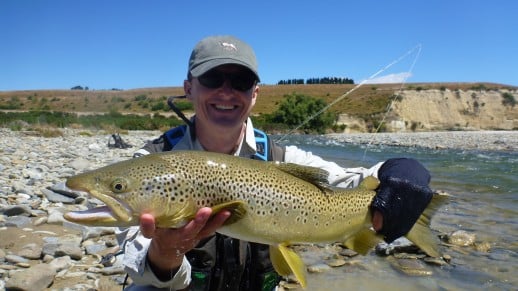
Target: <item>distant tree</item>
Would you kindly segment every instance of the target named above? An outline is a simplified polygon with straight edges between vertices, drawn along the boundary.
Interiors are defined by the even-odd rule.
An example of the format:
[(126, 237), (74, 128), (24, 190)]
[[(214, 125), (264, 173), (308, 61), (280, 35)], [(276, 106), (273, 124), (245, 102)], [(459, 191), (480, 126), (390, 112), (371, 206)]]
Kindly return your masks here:
[(73, 87), (72, 86), (71, 90), (84, 90), (82, 86), (78, 85)]
[(354, 80), (349, 78), (335, 77), (322, 77), (320, 78), (309, 78), (305, 80), (303, 79), (292, 79), (282, 80), (278, 81), (278, 85), (304, 84), (354, 84)]
[[(300, 94), (293, 94), (291, 95), (285, 95), (283, 100), (280, 104), (278, 109), (273, 114), (273, 122), (280, 123), (293, 127), (300, 126), (308, 117), (312, 116), (321, 110), (327, 105), (324, 100)], [(332, 127), (336, 118), (334, 114), (330, 112), (323, 112), (306, 123), (301, 127), (307, 132), (325, 133), (325, 129)]]

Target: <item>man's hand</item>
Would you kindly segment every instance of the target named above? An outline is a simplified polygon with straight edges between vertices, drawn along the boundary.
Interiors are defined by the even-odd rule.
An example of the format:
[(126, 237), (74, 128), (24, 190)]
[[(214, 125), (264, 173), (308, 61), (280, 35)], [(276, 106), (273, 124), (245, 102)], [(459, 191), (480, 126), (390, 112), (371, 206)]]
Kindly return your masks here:
[(402, 236), (408, 233), (414, 224), (432, 199), (433, 191), (429, 188), (430, 176), (429, 172), (416, 160), (403, 158), (399, 159), (390, 159), (386, 161), (378, 171), (378, 177), (380, 181), (380, 186), (374, 199), (371, 205), (373, 212), (373, 225), (376, 231), (383, 235), (385, 241), (389, 243)]
[(147, 255), (148, 262), (156, 276), (164, 281), (170, 280), (174, 275), (182, 263), (184, 254), (195, 247), (201, 240), (213, 234), (216, 230), (222, 226), (225, 221), (230, 215), (230, 211), (222, 211), (211, 217), (212, 212), (211, 208), (206, 207), (198, 210), (195, 218), (184, 226), (178, 229), (168, 228), (157, 228), (155, 225), (155, 218), (150, 214), (142, 214), (140, 218), (140, 229), (144, 237), (152, 239)]

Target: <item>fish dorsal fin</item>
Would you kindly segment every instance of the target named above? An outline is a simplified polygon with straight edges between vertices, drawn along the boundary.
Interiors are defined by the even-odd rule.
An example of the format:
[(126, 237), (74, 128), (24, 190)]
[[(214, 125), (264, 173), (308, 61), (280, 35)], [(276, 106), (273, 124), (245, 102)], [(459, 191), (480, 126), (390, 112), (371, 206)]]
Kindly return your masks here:
[(437, 236), (433, 235), (430, 229), (430, 224), (431, 218), (435, 213), (439, 207), (449, 200), (450, 195), (443, 193), (435, 193), (433, 196), (431, 201), (412, 228), (405, 236), (423, 251), (428, 255), (432, 257), (440, 257), (439, 242)]
[(282, 276), (287, 276), (293, 273), (297, 280), (301, 285), (304, 289), (307, 285), (306, 280), (306, 270), (305, 265), (302, 260), (297, 254), (296, 252), (289, 248), (288, 248), (287, 244), (280, 244), (278, 245), (270, 245), (270, 259), (274, 268), (276, 272)]
[(329, 172), (325, 170), (319, 168), (308, 166), (304, 166), (291, 163), (272, 162), (278, 169), (284, 172), (294, 176), (312, 184), (323, 190), (332, 190), (332, 187), (328, 185)]
[(231, 212), (231, 216), (225, 221), (224, 225), (228, 225), (236, 222), (245, 216), (246, 213), (245, 202), (236, 200), (237, 201), (232, 201), (219, 204), (212, 207), (212, 215), (213, 215), (223, 210), (227, 210)]

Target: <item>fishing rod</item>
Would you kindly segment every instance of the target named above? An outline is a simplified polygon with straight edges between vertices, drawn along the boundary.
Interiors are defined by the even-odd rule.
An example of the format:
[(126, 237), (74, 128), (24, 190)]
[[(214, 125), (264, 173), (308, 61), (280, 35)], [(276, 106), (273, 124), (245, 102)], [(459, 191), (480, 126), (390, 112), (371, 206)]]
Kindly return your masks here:
[[(379, 131), (385, 119), (392, 107), (394, 101), (402, 90), (408, 78), (411, 74), (419, 56), (422, 48), (422, 44), (418, 44), (399, 57), (376, 72), (337, 98), (320, 110), (307, 118), (301, 123), (297, 126), (276, 140), (276, 142), (280, 142), (284, 140), (288, 135), (292, 134), (296, 131), (301, 127), (306, 124), (311, 120), (328, 110), (330, 107), (339, 102), (352, 93), (391, 67), (400, 62), (408, 56), (417, 51), (416, 55), (409, 70), (407, 76), (403, 80), (399, 89), (392, 99), (388, 106), (381, 123), (378, 126), (375, 131), (375, 133)], [(372, 142), (372, 139), (368, 144), (369, 147)], [(365, 158), (365, 152), (364, 155)]]

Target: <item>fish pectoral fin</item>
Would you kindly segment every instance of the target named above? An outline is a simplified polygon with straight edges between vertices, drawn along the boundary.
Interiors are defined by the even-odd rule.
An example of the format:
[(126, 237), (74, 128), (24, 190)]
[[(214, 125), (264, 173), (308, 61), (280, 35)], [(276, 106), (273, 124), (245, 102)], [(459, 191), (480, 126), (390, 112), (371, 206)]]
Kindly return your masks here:
[(277, 245), (269, 245), (270, 253), (270, 259), (274, 268), (279, 275), (283, 276), (287, 276), (293, 274), (304, 289), (307, 285), (306, 280), (306, 268), (304, 263), (298, 254), (287, 246), (287, 244), (281, 244)]
[(166, 228), (178, 228), (183, 226), (193, 219), (196, 214), (196, 209), (192, 203), (186, 203), (180, 210), (175, 212), (171, 214), (158, 215), (156, 218), (156, 223), (157, 227)]
[(427, 208), (423, 212), (417, 221), (409, 232), (404, 236), (411, 241), (429, 256), (434, 257), (441, 257), (438, 238), (431, 232), (430, 225), (431, 218), (435, 213), (438, 209), (441, 206), (449, 200), (450, 195), (443, 193), (436, 193), (433, 197)]
[(363, 229), (350, 237), (343, 243), (346, 247), (360, 254), (365, 255), (372, 249), (380, 242), (382, 241), (382, 237), (373, 230), (369, 228)]
[(223, 210), (227, 210), (231, 212), (231, 216), (225, 221), (224, 225), (228, 225), (236, 222), (245, 216), (247, 212), (246, 208), (246, 204), (244, 201), (234, 200), (236, 201), (232, 201), (219, 204), (212, 207), (212, 215), (216, 214)]

